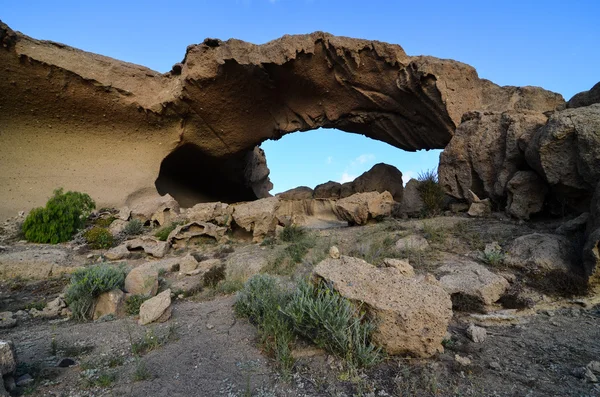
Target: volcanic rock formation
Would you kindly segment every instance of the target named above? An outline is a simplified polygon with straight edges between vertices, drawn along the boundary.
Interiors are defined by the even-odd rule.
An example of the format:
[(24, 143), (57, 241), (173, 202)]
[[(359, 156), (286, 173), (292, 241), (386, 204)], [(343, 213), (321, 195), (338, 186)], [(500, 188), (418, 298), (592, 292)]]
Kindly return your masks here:
[(553, 111), (564, 106), (562, 96), (534, 87), (501, 87), (479, 78), (473, 67), (454, 61), (424, 56), (409, 57), (399, 45), (339, 37), (320, 32), (306, 35), (286, 36), (260, 46), (232, 39), (224, 42), (212, 38), (188, 48), (183, 61), (166, 74), (52, 42), (32, 39), (0, 23), (0, 70), (0, 163), (0, 182), (3, 186), (0, 207), (2, 217), (43, 203), (55, 187), (88, 192), (101, 205), (121, 205), (129, 194), (154, 186), (162, 194), (169, 193), (185, 206), (204, 201), (241, 201), (267, 196), (270, 186), (264, 155), (254, 149), (266, 139), (278, 139), (287, 133), (326, 127), (362, 134), (406, 150), (441, 148), (446, 147), (465, 112), (475, 110), (501, 112), (511, 110)]

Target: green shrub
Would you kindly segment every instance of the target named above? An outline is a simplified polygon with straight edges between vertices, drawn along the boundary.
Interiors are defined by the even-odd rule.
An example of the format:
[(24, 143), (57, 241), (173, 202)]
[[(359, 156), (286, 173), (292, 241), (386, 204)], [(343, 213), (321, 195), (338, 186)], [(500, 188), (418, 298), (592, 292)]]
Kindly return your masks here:
[(150, 298), (150, 297), (146, 295), (134, 294), (136, 295), (131, 295), (126, 298), (125, 303), (125, 310), (128, 315), (138, 315), (140, 308), (141, 304)]
[(54, 195), (48, 201), (45, 207), (39, 207), (32, 210), (24, 221), (22, 228), (25, 238), (29, 241), (39, 243), (49, 243), (56, 244), (62, 242), (69, 241), (78, 230), (82, 228), (86, 219), (95, 207), (95, 203), (87, 194), (76, 192), (68, 192), (64, 193), (62, 188), (54, 191)]
[(505, 257), (505, 255), (500, 251), (494, 250), (493, 250), (486, 252), (484, 250), (483, 256), (483, 260), (488, 264), (495, 267), (502, 265), (504, 261)]
[(115, 216), (110, 216), (106, 218), (98, 218), (94, 221), (94, 225), (96, 226), (105, 227), (109, 227), (116, 218)]
[[(142, 233), (143, 231), (143, 223), (138, 219), (133, 219), (127, 223), (123, 230), (126, 235), (138, 235)], [(166, 241), (166, 236), (165, 239)]]
[(166, 241), (169, 235), (177, 226), (181, 225), (181, 223), (177, 222), (172, 222), (172, 223), (157, 230), (154, 235), (156, 237), (161, 241)]
[(334, 291), (333, 288), (322, 282), (316, 286), (307, 282), (301, 282), (284, 311), (291, 320), (292, 326), (297, 333), (313, 342), (319, 347), (335, 354), (360, 367), (367, 367), (381, 361), (381, 349), (371, 344), (370, 337), (375, 328), (374, 324), (365, 317), (365, 313), (360, 312), (351, 302)]
[(83, 236), (90, 247), (94, 249), (100, 249), (109, 248), (114, 244), (114, 239), (111, 233), (106, 229), (101, 227), (95, 226), (85, 232)]
[(445, 193), (441, 186), (439, 185), (437, 171), (434, 169), (419, 174), (417, 179), (420, 183), (418, 187), (419, 192), (424, 205), (423, 213), (427, 216), (438, 215), (442, 210), (444, 205)]
[(289, 225), (284, 227), (280, 235), (280, 239), (285, 242), (294, 242), (299, 240), (306, 236), (306, 230), (301, 227), (293, 225)]
[(121, 289), (124, 285), (126, 273), (124, 266), (114, 266), (105, 264), (96, 265), (76, 270), (71, 277), (71, 281), (66, 293), (66, 300), (72, 312), (75, 319), (80, 320), (90, 319), (92, 312), (94, 299), (103, 293), (115, 289)]

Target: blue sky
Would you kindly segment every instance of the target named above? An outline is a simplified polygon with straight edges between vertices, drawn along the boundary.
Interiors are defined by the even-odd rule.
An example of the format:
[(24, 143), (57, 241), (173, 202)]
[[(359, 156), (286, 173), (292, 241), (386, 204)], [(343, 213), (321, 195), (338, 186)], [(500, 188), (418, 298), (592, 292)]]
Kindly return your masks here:
[[(0, 10), (0, 19), (13, 28), (35, 38), (57, 41), (89, 51), (144, 65), (162, 72), (168, 71), (173, 64), (182, 60), (187, 45), (201, 42), (207, 37), (225, 39), (233, 37), (259, 44), (287, 34), (307, 33), (320, 30), (339, 35), (384, 41), (401, 45), (409, 55), (428, 55), (459, 60), (475, 67), (480, 76), (501, 85), (534, 85), (558, 92), (568, 99), (576, 93), (590, 88), (600, 80), (600, 0), (564, 1), (548, 0), (492, 1), (433, 0), (426, 2), (383, 0), (358, 1), (346, 0), (229, 0), (161, 2), (155, 1), (26, 1), (11, 2), (4, 0)], [(328, 180), (344, 181), (357, 176), (379, 161), (393, 164), (409, 177), (437, 166), (439, 151), (408, 153), (358, 135), (328, 129), (288, 135), (276, 142), (271, 141), (263, 143), (276, 192), (300, 185), (314, 186)]]

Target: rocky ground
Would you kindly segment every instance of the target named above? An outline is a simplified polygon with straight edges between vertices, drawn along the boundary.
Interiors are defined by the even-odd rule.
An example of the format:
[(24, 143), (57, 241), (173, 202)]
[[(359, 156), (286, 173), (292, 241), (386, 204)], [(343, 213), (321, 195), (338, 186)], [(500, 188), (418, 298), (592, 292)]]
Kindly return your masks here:
[[(459, 215), (420, 220), (389, 219), (368, 225), (310, 231), (315, 244), (296, 266), (280, 260), (287, 244), (277, 239), (268, 239), (259, 245), (246, 238), (234, 237), (226, 245), (204, 240), (189, 247), (172, 250), (165, 259), (181, 258), (191, 253), (225, 264), (224, 281), (173, 294), (172, 319), (160, 324), (138, 325), (135, 316), (101, 318), (95, 321), (77, 322), (62, 315), (60, 306), (56, 313), (45, 316), (70, 279), (56, 270), (57, 261), (65, 268), (98, 261), (106, 251), (89, 250), (74, 242), (51, 247), (4, 239), (0, 256), (0, 269), (5, 275), (14, 270), (20, 256), (26, 264), (35, 258), (44, 269), (55, 269), (49, 278), (35, 280), (35, 275), (3, 278), (0, 284), (0, 312), (11, 312), (15, 325), (0, 320), (0, 339), (14, 341), (18, 359), (16, 394), (43, 396), (155, 395), (297, 396), (600, 396), (594, 365), (600, 351), (600, 306), (594, 294), (578, 296), (540, 281), (531, 269), (505, 264), (518, 250), (512, 245), (521, 236), (552, 233), (563, 221), (540, 220), (524, 224), (495, 213), (490, 219), (475, 219)], [(295, 364), (290, 374), (279, 372), (273, 359), (262, 351), (255, 327), (245, 319), (237, 318), (232, 308), (239, 281), (256, 272), (268, 272), (289, 281), (309, 276), (315, 265), (327, 257), (330, 246), (336, 246), (343, 255), (359, 257), (378, 265), (386, 258), (408, 258), (416, 274), (432, 273), (443, 280), (442, 268), (458, 262), (467, 267), (476, 265), (507, 281), (501, 298), (483, 306), (466, 304), (464, 300), (453, 300), (454, 314), (444, 343), (445, 351), (426, 359), (395, 356), (370, 369), (357, 369), (301, 340), (294, 351)], [(182, 279), (179, 271), (162, 271), (159, 289), (171, 288)], [(158, 261), (139, 253), (121, 261), (133, 268)], [(505, 259), (494, 263), (483, 253), (496, 242)], [(485, 336), (466, 332), (473, 325), (485, 329)], [(498, 279), (491, 277), (489, 283), (498, 284)], [(411, 241), (410, 250), (401, 245)]]

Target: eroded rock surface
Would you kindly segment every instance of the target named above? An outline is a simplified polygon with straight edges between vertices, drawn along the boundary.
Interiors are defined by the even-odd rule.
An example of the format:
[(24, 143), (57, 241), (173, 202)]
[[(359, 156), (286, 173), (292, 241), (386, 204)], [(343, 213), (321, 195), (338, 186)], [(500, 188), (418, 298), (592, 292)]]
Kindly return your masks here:
[[(381, 42), (339, 37), (320, 32), (304, 35), (286, 36), (262, 45), (256, 45), (233, 39), (225, 42), (213, 39), (188, 47), (183, 61), (169, 73), (161, 74), (144, 67), (89, 53), (56, 43), (33, 39), (0, 24), (4, 47), (0, 51), (0, 67), (7, 78), (0, 80), (0, 125), (3, 132), (0, 144), (0, 155), (11, 167), (1, 169), (4, 185), (0, 208), (2, 216), (43, 204), (54, 187), (87, 192), (101, 205), (120, 206), (128, 195), (156, 186), (160, 194), (170, 193), (184, 207), (203, 201), (243, 201), (265, 196), (270, 188), (266, 167), (257, 145), (268, 139), (277, 139), (288, 133), (327, 127), (362, 134), (406, 150), (442, 148), (449, 142), (464, 113), (476, 109), (487, 111), (525, 110), (552, 111), (565, 105), (560, 95), (532, 87), (501, 87), (478, 77), (474, 68), (459, 62), (425, 56), (408, 56), (400, 46)], [(41, 154), (33, 157), (26, 155), (33, 152)]]

